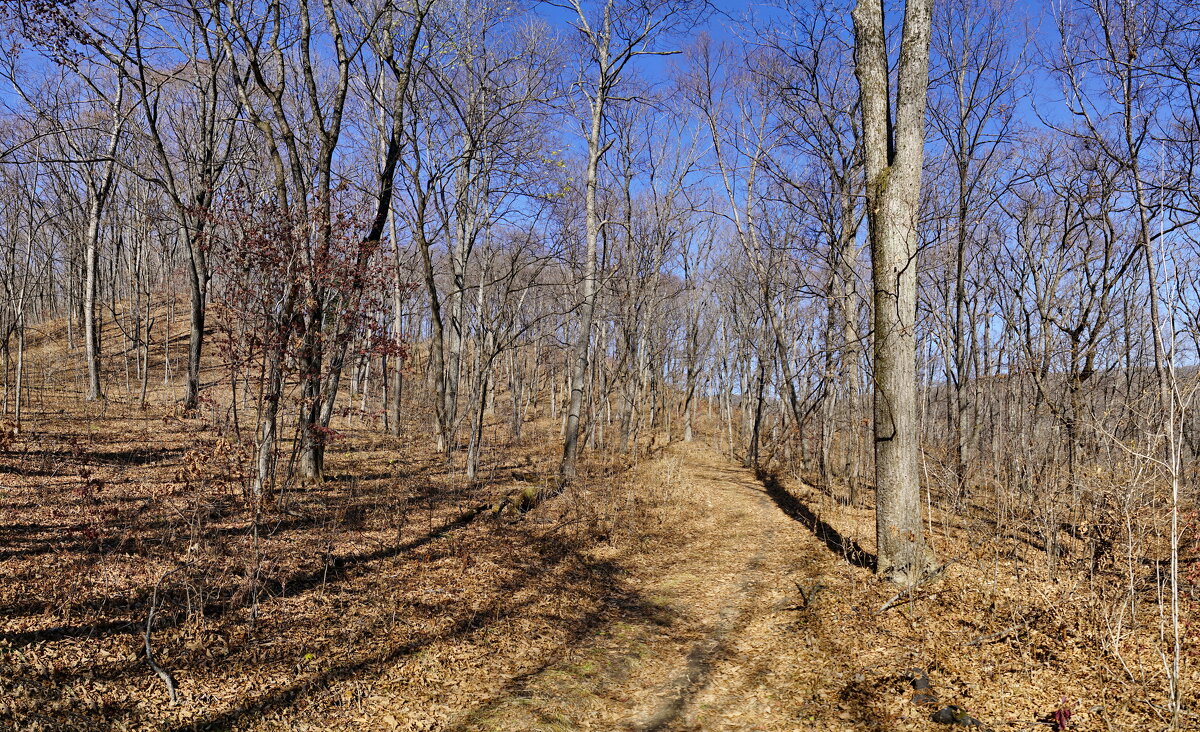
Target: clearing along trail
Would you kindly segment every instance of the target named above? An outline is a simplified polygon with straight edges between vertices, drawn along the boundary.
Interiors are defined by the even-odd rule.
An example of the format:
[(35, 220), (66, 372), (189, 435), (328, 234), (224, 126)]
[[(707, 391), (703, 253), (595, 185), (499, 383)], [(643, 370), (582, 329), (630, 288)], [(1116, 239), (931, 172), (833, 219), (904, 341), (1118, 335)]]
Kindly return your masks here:
[[(454, 726), (462, 729), (731, 730), (929, 729), (928, 711), (911, 704), (902, 675), (905, 659), (892, 652), (866, 653), (860, 646), (881, 590), (868, 571), (831, 552), (827, 535), (819, 540), (803, 521), (790, 517), (787, 494), (765, 488), (751, 472), (701, 444), (676, 444), (662, 458), (640, 468), (641, 483), (662, 491), (680, 539), (671, 549), (644, 557), (628, 579), (643, 603), (574, 645), (564, 657), (509, 686), (509, 693), (469, 713)], [(628, 566), (635, 559), (626, 551), (617, 559)]]

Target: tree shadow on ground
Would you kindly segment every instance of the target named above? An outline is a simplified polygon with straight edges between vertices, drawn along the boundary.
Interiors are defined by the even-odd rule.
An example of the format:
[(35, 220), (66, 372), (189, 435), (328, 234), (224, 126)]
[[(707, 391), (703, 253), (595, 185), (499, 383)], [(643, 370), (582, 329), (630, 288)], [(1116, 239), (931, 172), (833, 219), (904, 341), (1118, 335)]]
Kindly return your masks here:
[[(474, 484), (461, 481), (436, 455), (408, 454), (388, 469), (369, 469), (378, 458), (342, 458), (326, 482), (287, 490), (287, 501), (265, 509), (255, 539), (263, 545), (261, 567), (250, 553), (251, 521), (234, 488), (197, 482), (181, 487), (171, 471), (181, 466), (186, 444), (202, 429), (164, 423), (155, 449), (131, 442), (120, 426), (101, 417), (95, 433), (69, 432), (74, 423), (59, 423), (33, 454), (0, 453), (21, 461), (12, 471), (27, 479), (2, 496), (11, 521), (0, 527), (0, 564), (17, 590), (0, 594), (0, 655), (7, 669), (0, 676), (0, 695), (13, 703), (0, 706), (0, 729), (24, 729), (42, 717), (48, 729), (111, 729), (117, 722), (166, 729), (218, 729), (246, 725), (260, 714), (295, 716), (296, 708), (321, 702), (330, 686), (371, 679), (429, 646), (501, 631), (513, 620), (542, 616), (535, 601), (549, 595), (593, 598), (563, 615), (571, 638), (580, 638), (625, 613), (654, 613), (655, 606), (621, 587), (619, 568), (592, 561), (558, 533), (487, 519), (486, 505), (511, 487), (506, 471)], [(46, 459), (62, 463), (56, 476), (74, 481), (76, 464), (157, 471), (143, 479), (122, 481), (96, 500), (40, 479)], [(160, 709), (167, 695), (146, 664), (141, 639), (157, 576), (184, 559), (195, 563), (175, 573), (158, 590), (153, 642), (159, 661), (177, 675), (190, 707)], [(475, 578), (473, 588), (445, 581), (445, 593), (405, 595), (405, 589), (438, 581), (437, 572), (469, 562), (501, 568), (502, 578)], [(77, 582), (45, 582), (45, 561), (64, 567)], [(326, 663), (299, 664), (310, 649)], [(121, 573), (116, 583), (101, 581), (101, 570)], [(463, 599), (467, 591), (487, 595), (478, 605)], [(404, 624), (410, 620), (429, 629), (414, 633)], [(466, 546), (481, 547), (487, 557), (476, 557)], [(245, 682), (270, 677), (269, 686)], [(157, 419), (138, 419), (157, 429)], [(402, 600), (388, 601), (394, 587)], [(253, 607), (245, 591), (254, 587)], [(567, 652), (552, 645), (547, 653)]]
[[(416, 538), (372, 551), (326, 556), (321, 564), (308, 570), (284, 576), (264, 578), (259, 589), (268, 597), (295, 597), (321, 586), (336, 584), (368, 569), (367, 565), (412, 551), (469, 524), (480, 512), (476, 507)], [(39, 643), (71, 639), (92, 639), (114, 634), (132, 634), (141, 632), (142, 626), (133, 620), (96, 622), (92, 624), (54, 626), (18, 632), (0, 632), (0, 640), (12, 648), (22, 648)], [(108, 612), (123, 611), (136, 617), (144, 616), (150, 599), (152, 587), (144, 587), (135, 592), (92, 600), (79, 604), (76, 609)], [(239, 608), (231, 601), (231, 588), (212, 599), (204, 608), (204, 617), (213, 620)], [(57, 607), (54, 603), (25, 602), (0, 609), (6, 615), (44, 614)], [(159, 630), (173, 627), (183, 620), (163, 617), (157, 625)]]
[(780, 510), (794, 520), (802, 524), (833, 553), (843, 558), (853, 566), (868, 569), (874, 571), (877, 559), (873, 553), (867, 551), (853, 539), (842, 535), (839, 531), (816, 515), (811, 508), (786, 490), (777, 476), (760, 468), (756, 474), (768, 495)]
[[(389, 668), (439, 642), (465, 640), (519, 617), (536, 605), (545, 594), (585, 595), (605, 599), (593, 609), (565, 622), (567, 637), (539, 669), (513, 678), (497, 695), (520, 688), (525, 680), (557, 662), (577, 642), (617, 620), (637, 616), (652, 622), (661, 621), (661, 609), (620, 584), (621, 568), (607, 561), (585, 561), (569, 546), (543, 540), (534, 550), (536, 560), (521, 565), (522, 570), (493, 589), (491, 601), (482, 607), (470, 607), (458, 602), (422, 606), (425, 611), (446, 617), (451, 623), (438, 632), (422, 633), (396, 644), (384, 643), (382, 648), (355, 656), (326, 670), (241, 702), (234, 707), (171, 727), (172, 732), (230, 729), (248, 720), (285, 711), (303, 699), (319, 697), (339, 682), (355, 679), (379, 679)], [(553, 582), (541, 582), (554, 568), (566, 562), (576, 563)], [(538, 591), (521, 598), (520, 591), (538, 583)], [(523, 541), (539, 541), (522, 533)]]

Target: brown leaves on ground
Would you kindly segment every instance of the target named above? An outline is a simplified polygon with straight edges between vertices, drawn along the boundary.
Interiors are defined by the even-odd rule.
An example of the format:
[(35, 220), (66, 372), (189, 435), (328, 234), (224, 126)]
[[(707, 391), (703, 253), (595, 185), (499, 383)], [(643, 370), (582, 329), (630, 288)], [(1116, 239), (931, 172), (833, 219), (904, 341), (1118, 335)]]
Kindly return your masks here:
[[(907, 670), (926, 669), (939, 704), (956, 704), (994, 729), (1025, 729), (1069, 706), (1075, 730), (1161, 727), (1165, 687), (1151, 618), (1113, 630), (1079, 589), (1082, 574), (1045, 580), (1027, 556), (1001, 560), (978, 535), (940, 522), (931, 536), (941, 558), (957, 557), (941, 578), (905, 596), (870, 575), (871, 514), (795, 482), (765, 486), (707, 445), (677, 445), (632, 471), (597, 454), (581, 484), (517, 519), (477, 510), (540, 476), (532, 466), (553, 464), (552, 424), (530, 427), (532, 438), (509, 447), (486, 483), (467, 487), (417, 440), (396, 441), (350, 425), (329, 460), (330, 477), (323, 485), (289, 489), (255, 518), (241, 490), (245, 449), (196, 420), (111, 406), (53, 415), (28, 435), (11, 438), (0, 458), (4, 502), (0, 533), (0, 630), (0, 725), (25, 729), (473, 729), (934, 730), (929, 707), (912, 703)], [(164, 688), (145, 663), (141, 637), (155, 581), (174, 569), (164, 584), (153, 638), (156, 657), (178, 680), (181, 704), (168, 707)]]
[[(0, 528), (0, 650), (0, 725), (31, 729), (153, 729), (269, 726), (362, 727), (364, 711), (379, 707), (410, 730), (426, 727), (457, 709), (456, 695), (486, 695), (587, 630), (623, 597), (616, 566), (579, 551), (606, 517), (597, 516), (576, 491), (539, 517), (513, 522), (477, 510), (514, 487), (513, 470), (530, 479), (529, 463), (552, 464), (542, 439), (513, 444), (488, 483), (467, 487), (426, 448), (359, 429), (330, 456), (330, 477), (322, 485), (290, 488), (261, 509), (256, 523), (237, 471), (246, 461), (241, 448), (197, 419), (129, 408), (66, 403), (81, 414), (52, 413), (0, 456), (4, 513)], [(153, 636), (156, 658), (178, 681), (181, 704), (169, 708), (165, 689), (145, 663), (142, 635), (154, 585), (165, 573)], [(381, 713), (368, 726), (386, 727)], [(614, 472), (596, 463), (598, 476)]]

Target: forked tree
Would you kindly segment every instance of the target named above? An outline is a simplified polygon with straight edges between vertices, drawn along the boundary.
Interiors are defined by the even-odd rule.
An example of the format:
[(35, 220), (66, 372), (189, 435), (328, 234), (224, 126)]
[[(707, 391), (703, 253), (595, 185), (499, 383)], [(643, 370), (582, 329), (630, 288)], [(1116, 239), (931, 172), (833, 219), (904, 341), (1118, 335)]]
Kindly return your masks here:
[(859, 0), (854, 10), (856, 74), (860, 87), (866, 179), (866, 192), (875, 315), (873, 345), (876, 494), (877, 572), (903, 585), (917, 581), (934, 564), (922, 530), (918, 454), (920, 447), (916, 385), (917, 228), (919, 216), (933, 0), (909, 0), (905, 5), (894, 106), (891, 91), (883, 0)]

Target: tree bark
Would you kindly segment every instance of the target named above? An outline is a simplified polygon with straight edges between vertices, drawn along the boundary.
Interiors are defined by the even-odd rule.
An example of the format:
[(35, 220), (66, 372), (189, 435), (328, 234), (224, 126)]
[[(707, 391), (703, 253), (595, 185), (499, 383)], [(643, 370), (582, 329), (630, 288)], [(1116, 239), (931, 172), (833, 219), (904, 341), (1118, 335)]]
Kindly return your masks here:
[(883, 0), (859, 0), (853, 12), (856, 48), (856, 73), (860, 86), (867, 184), (866, 192), (875, 307), (874, 354), (874, 411), (875, 421), (877, 572), (899, 583), (910, 584), (920, 579), (934, 561), (924, 540), (921, 517), (919, 470), (919, 426), (917, 418), (915, 340), (917, 268), (917, 241), (931, 26), (932, 0), (907, 0), (899, 59), (896, 116), (892, 118)]
[(113, 110), (113, 118), (100, 179), (91, 189), (91, 200), (89, 204), (85, 248), (84, 320), (85, 354), (88, 370), (88, 388), (87, 397), (89, 401), (103, 398), (100, 377), (100, 361), (101, 339), (97, 320), (96, 299), (98, 287), (98, 273), (101, 218), (114, 184), (116, 168), (116, 153), (122, 128), (121, 107), (123, 100), (123, 86), (119, 86)]

